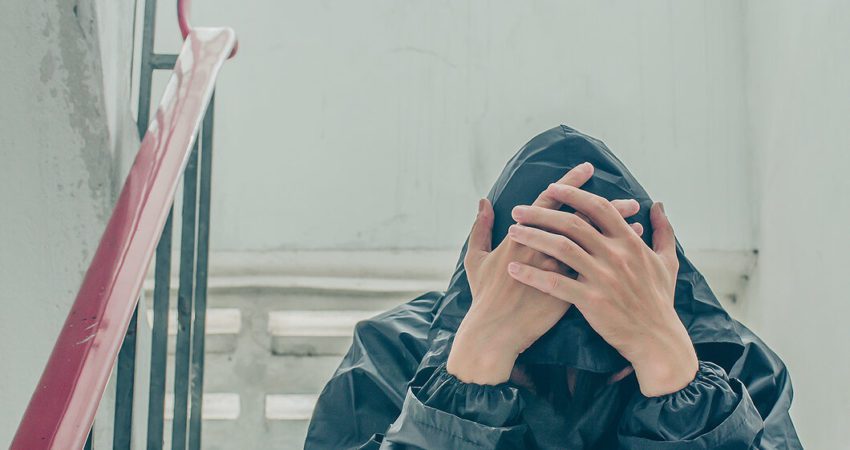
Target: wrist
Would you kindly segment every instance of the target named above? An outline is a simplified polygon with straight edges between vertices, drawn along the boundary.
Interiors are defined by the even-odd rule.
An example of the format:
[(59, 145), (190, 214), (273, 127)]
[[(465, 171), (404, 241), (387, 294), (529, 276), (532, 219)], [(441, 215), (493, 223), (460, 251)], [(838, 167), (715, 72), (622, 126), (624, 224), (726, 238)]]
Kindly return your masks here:
[(512, 350), (512, 346), (503, 344), (496, 338), (462, 325), (455, 337), (449, 355), (446, 367), (447, 372), (463, 382), (484, 385), (495, 385), (509, 381), (508, 380), (519, 353)]
[(649, 351), (645, 358), (640, 361), (633, 363), (636, 377), (642, 394), (647, 397), (658, 397), (676, 392), (686, 387), (690, 382), (694, 380), (699, 369), (699, 362), (694, 348), (687, 333), (683, 331), (684, 337), (678, 337), (665, 345), (661, 345)]

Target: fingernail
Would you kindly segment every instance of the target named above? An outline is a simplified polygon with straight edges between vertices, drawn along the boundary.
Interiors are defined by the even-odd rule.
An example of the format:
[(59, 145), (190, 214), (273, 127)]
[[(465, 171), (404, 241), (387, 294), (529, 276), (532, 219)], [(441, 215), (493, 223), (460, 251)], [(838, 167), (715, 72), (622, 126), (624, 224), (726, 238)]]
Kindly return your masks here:
[(478, 205), (478, 212), (479, 214), (483, 211), (485, 202), (485, 201), (483, 198), (479, 200)]
[(517, 274), (518, 273), (520, 268), (518, 264), (514, 262), (510, 262), (508, 265), (507, 269), (509, 273), (513, 274)]
[(592, 164), (589, 162), (585, 162), (580, 165), (584, 170), (592, 168)]
[(508, 232), (509, 236), (516, 237), (519, 233), (519, 226), (515, 224), (509, 227)]
[(663, 214), (664, 213), (666, 216), (666, 213), (663, 202), (658, 202), (659, 207)]

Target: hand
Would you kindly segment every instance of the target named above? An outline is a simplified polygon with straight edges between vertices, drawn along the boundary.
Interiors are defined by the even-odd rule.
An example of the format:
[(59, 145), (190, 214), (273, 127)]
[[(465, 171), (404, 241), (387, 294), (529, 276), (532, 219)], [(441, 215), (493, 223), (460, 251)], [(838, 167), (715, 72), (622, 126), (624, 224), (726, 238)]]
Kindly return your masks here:
[[(497, 384), (508, 380), (517, 356), (553, 326), (569, 308), (569, 303), (518, 282), (507, 275), (507, 264), (512, 261), (520, 261), (530, 266), (552, 271), (564, 270), (556, 260), (508, 239), (491, 252), (491, 232), (494, 216), (492, 207), (486, 199), (479, 202), (479, 212), (469, 238), (464, 264), (472, 293), (472, 304), (457, 332), (447, 363), (447, 370), (462, 381), (480, 384)], [(569, 171), (558, 183), (566, 186), (579, 187), (592, 177), (593, 167), (585, 162)], [(638, 213), (639, 205), (635, 200), (614, 200), (610, 205), (625, 228), (630, 226), (622, 219)], [(549, 211), (559, 208), (562, 204), (550, 196), (540, 196), (534, 203), (535, 207)], [(633, 224), (633, 234), (643, 232), (640, 224)]]
[(653, 246), (652, 250), (628, 228), (617, 210), (605, 199), (572, 186), (552, 184), (543, 195), (568, 205), (587, 216), (599, 229), (593, 227), (576, 215), (533, 206), (518, 206), (513, 211), (513, 217), (518, 223), (509, 229), (510, 240), (542, 252), (575, 269), (580, 274), (576, 279), (570, 278), (548, 268), (538, 267), (523, 261), (512, 262), (508, 268), (510, 275), (517, 280), (578, 307), (591, 326), (633, 365), (643, 395), (658, 396), (680, 390), (693, 380), (698, 369), (698, 360), (687, 331), (678, 317), (673, 304), (678, 263), (673, 231), (661, 204), (655, 203), (650, 212)]

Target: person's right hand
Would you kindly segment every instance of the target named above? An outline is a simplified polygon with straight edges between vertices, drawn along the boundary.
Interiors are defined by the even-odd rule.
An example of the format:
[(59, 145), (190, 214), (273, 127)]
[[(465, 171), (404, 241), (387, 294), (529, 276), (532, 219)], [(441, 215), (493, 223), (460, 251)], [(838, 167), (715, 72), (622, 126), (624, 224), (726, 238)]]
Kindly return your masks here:
[[(517, 357), (556, 323), (566, 313), (570, 304), (518, 282), (508, 275), (507, 266), (512, 261), (519, 261), (544, 270), (565, 272), (566, 268), (550, 257), (508, 239), (504, 240), (496, 249), (491, 251), (494, 213), (490, 202), (483, 198), (479, 203), (479, 212), (469, 238), (464, 264), (472, 293), (472, 304), (457, 332), (447, 363), (447, 371), (464, 382), (480, 384), (497, 384), (508, 380)], [(570, 170), (558, 183), (580, 188), (593, 174), (593, 166), (586, 162)], [(640, 205), (634, 200), (613, 200), (612, 203), (623, 218), (631, 217), (639, 211)], [(543, 192), (533, 205), (556, 210), (562, 205)], [(639, 235), (643, 232), (641, 224), (631, 224), (632, 229)]]

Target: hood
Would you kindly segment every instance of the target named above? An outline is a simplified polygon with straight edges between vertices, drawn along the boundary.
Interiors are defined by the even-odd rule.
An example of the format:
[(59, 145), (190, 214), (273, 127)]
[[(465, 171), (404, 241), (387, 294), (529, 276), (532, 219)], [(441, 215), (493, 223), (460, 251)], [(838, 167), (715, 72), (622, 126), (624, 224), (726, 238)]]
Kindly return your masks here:
[[(488, 195), (495, 212), (493, 243), (494, 248), (506, 237), (508, 228), (512, 224), (511, 211), (516, 205), (530, 205), (549, 184), (556, 181), (572, 168), (586, 161), (592, 163), (595, 169), (593, 178), (581, 188), (610, 200), (633, 198), (641, 204), (641, 212), (628, 220), (639, 222), (645, 227), (644, 241), (651, 246), (649, 210), (653, 200), (618, 158), (601, 141), (562, 125), (539, 134), (526, 144), (507, 164)], [(701, 359), (713, 360), (722, 366), (730, 366), (742, 352), (743, 347), (734, 323), (719, 303), (703, 277), (685, 256), (683, 249), (677, 240), (677, 254), (680, 266), (675, 291), (675, 309), (686, 327)], [(576, 308), (571, 308), (559, 322), (521, 355), (519, 361), (528, 364), (556, 364), (593, 372), (612, 372), (623, 368), (629, 363), (595, 332)], [(432, 347), (422, 364), (434, 364), (445, 359), (452, 338), (471, 303), (471, 293), (462, 262), (467, 248), (464, 243), (456, 268), (446, 292), (433, 311), (435, 315), (430, 334)], [(683, 174), (681, 182), (686, 184), (689, 178)], [(574, 212), (570, 207), (562, 207), (564, 211)]]

